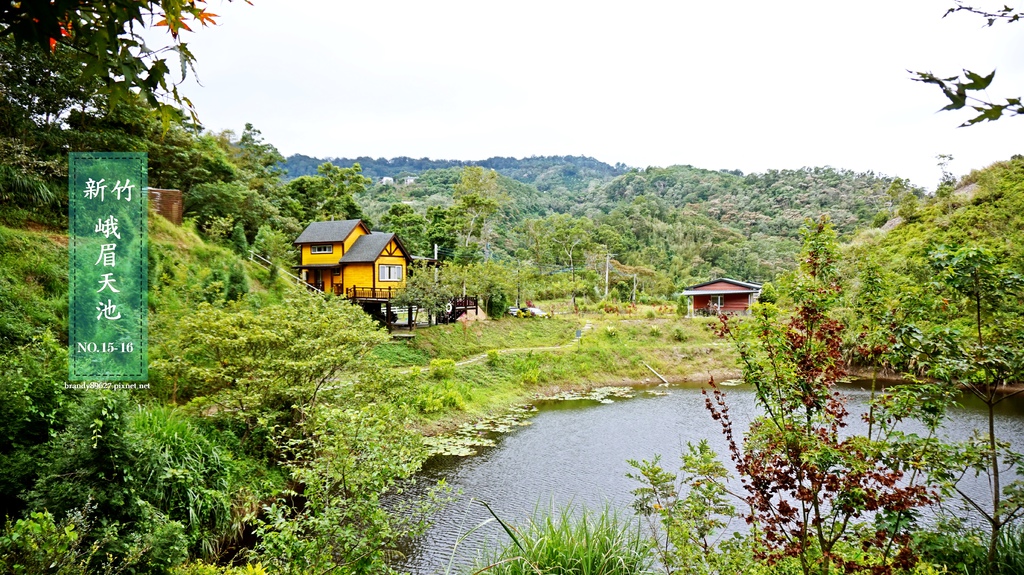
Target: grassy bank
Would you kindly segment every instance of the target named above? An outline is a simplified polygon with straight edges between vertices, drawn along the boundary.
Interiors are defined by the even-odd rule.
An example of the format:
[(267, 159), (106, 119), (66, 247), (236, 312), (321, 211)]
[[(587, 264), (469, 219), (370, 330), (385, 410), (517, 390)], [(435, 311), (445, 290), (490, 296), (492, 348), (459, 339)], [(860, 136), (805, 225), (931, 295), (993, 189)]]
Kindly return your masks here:
[[(655, 313), (653, 307), (648, 313), (627, 315), (593, 313), (584, 315), (533, 320), (506, 318), (416, 330), (414, 339), (386, 343), (374, 349), (374, 359), (397, 382), (388, 393), (389, 398), (412, 407), (419, 428), (429, 434), (444, 430), (470, 419), (484, 416), (536, 397), (559, 391), (612, 385), (661, 384), (660, 375), (669, 381), (730, 377), (736, 370), (733, 348), (718, 339), (711, 330), (714, 320), (679, 318), (673, 315)], [(582, 339), (575, 339), (576, 330), (581, 330)]]

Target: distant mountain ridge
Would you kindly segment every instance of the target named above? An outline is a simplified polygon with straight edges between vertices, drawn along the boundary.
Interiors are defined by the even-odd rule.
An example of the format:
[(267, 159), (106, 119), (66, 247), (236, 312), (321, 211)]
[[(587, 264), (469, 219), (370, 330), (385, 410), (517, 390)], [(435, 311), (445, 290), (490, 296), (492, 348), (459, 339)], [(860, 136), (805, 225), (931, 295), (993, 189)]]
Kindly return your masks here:
[(403, 156), (388, 159), (367, 157), (347, 158), (317, 158), (295, 153), (286, 159), (282, 167), (288, 171), (284, 178), (286, 181), (305, 175), (315, 175), (318, 166), (326, 161), (342, 167), (358, 163), (365, 175), (377, 183), (384, 177), (396, 178), (419, 175), (425, 171), (470, 166), (479, 166), (494, 170), (513, 179), (536, 186), (540, 192), (555, 187), (562, 186), (570, 190), (584, 190), (593, 182), (603, 183), (629, 171), (630, 167), (622, 163), (611, 165), (590, 157), (580, 156), (533, 156), (520, 159), (509, 157), (493, 157), (478, 161), (417, 159)]

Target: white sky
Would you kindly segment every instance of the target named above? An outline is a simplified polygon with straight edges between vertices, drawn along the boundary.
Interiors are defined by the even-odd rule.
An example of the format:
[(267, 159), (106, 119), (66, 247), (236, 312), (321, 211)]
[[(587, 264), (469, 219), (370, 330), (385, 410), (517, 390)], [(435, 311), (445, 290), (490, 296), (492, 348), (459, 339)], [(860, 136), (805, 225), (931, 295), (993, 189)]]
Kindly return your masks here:
[(910, 69), (952, 76), (964, 68), (997, 74), (988, 96), (993, 99), (1024, 95), (1024, 66), (1017, 57), (1024, 46), (1024, 23), (984, 28), (982, 19), (964, 13), (941, 18), (952, 0), (781, 1), (570, 2), (521, 0), (514, 2), (260, 0), (210, 3), (220, 24), (185, 37), (197, 60), (199, 87), (190, 79), (182, 87), (209, 130), (240, 130), (249, 121), (286, 156), (297, 152), (315, 157), (400, 156), (477, 160), (493, 156), (584, 155), (637, 167), (686, 164), (709, 169), (740, 169), (746, 172), (824, 165), (905, 177), (931, 190), (939, 179), (936, 154), (953, 154), (952, 172), (961, 174), (1024, 151), (1020, 139), (1024, 118), (1009, 118), (968, 128), (957, 128), (968, 113), (935, 112), (947, 103), (937, 88), (910, 80)]

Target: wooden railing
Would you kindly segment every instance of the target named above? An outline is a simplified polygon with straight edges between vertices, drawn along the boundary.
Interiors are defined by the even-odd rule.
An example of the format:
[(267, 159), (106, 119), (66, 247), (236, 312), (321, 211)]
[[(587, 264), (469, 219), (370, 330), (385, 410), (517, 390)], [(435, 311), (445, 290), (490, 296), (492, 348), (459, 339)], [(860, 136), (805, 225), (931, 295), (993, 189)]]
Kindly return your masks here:
[(297, 285), (304, 287), (311, 292), (323, 292), (322, 281), (319, 286), (309, 283), (285, 269), (277, 266), (269, 259), (250, 249), (250, 260), (260, 265), (268, 270), (273, 267), (277, 267), (278, 272), (295, 281)]
[[(371, 300), (390, 300), (397, 296), (401, 288), (384, 288), (362, 287), (352, 286), (354, 287), (344, 288), (344, 296), (354, 300), (364, 299)], [(340, 296), (343, 286), (339, 285), (335, 287), (335, 293)]]

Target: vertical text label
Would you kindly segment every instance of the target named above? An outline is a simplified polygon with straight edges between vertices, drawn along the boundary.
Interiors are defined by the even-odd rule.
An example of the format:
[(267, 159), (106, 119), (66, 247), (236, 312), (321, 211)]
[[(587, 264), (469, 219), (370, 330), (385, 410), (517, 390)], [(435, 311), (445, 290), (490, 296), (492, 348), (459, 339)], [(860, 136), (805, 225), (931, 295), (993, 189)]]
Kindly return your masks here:
[(148, 288), (147, 217), (148, 198), (147, 157), (146, 153), (70, 153), (69, 165), (69, 380), (107, 380), (146, 381), (148, 377), (147, 292)]

